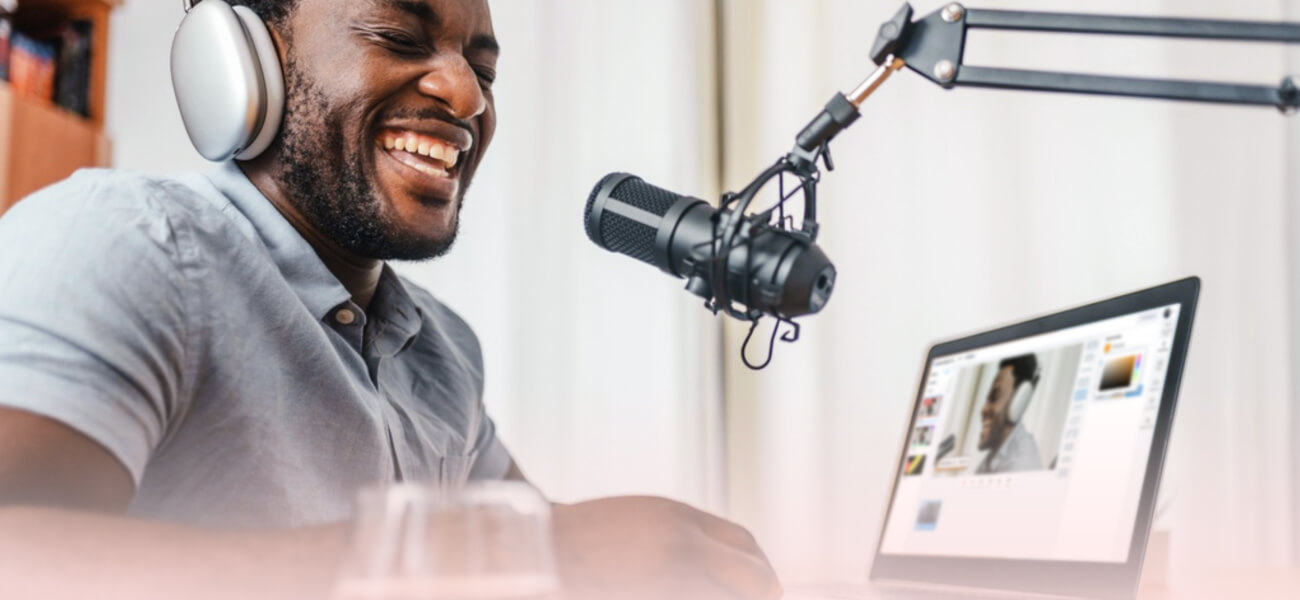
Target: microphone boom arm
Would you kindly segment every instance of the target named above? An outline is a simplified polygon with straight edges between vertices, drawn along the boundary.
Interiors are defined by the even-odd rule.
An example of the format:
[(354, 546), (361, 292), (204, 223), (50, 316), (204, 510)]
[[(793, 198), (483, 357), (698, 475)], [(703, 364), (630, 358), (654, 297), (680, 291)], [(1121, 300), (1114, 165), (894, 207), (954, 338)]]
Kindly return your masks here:
[[(1143, 17), (1001, 10), (968, 9), (956, 1), (923, 18), (913, 21), (913, 7), (907, 2), (880, 29), (870, 54), (878, 68), (849, 94), (836, 93), (821, 112), (798, 134), (794, 148), (780, 163), (814, 188), (821, 158), (830, 169), (829, 142), (859, 119), (861, 106), (894, 73), (905, 66), (946, 89), (973, 87), (1117, 96), (1244, 105), (1274, 106), (1287, 115), (1300, 109), (1300, 87), (1288, 76), (1276, 87), (1230, 83), (1112, 76), (972, 66), (963, 63), (968, 30), (976, 29), (1057, 33), (1094, 34), (1262, 42), (1300, 43), (1300, 23)], [(816, 232), (815, 199), (808, 207), (814, 219), (807, 219), (813, 236)]]
[(911, 70), (947, 89), (958, 87), (973, 87), (1134, 97), (1228, 104), (1273, 106), (1288, 114), (1300, 107), (1300, 91), (1289, 76), (1277, 87), (1228, 83), (1111, 76), (971, 66), (963, 63), (967, 34), (972, 29), (1058, 33), (1072, 33), (1264, 42), (1300, 43), (1300, 23), (1141, 17), (999, 10), (968, 9), (955, 2), (921, 19), (913, 21), (911, 4), (905, 4), (892, 20), (883, 24), (872, 50), (872, 60), (883, 67), (899, 59)]

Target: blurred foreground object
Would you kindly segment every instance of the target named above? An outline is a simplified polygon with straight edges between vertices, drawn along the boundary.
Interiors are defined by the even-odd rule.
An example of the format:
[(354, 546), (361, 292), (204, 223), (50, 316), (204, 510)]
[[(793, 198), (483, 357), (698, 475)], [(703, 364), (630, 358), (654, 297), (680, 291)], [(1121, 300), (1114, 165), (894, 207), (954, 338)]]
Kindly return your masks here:
[(334, 596), (335, 600), (463, 600), (467, 599), (536, 600), (555, 598), (558, 587), (551, 538), (550, 505), (534, 488), (523, 482), (477, 482), (463, 487), (406, 483), (364, 490), (360, 495), (358, 513), (350, 548)]

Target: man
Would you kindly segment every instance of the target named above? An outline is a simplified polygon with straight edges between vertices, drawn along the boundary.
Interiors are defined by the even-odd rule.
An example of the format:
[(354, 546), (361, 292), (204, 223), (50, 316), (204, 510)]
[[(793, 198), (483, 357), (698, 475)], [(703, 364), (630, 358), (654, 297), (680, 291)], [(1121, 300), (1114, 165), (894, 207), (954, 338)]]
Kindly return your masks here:
[(1016, 391), (1022, 383), (1031, 382), (1037, 371), (1037, 360), (1033, 353), (1005, 359), (999, 363), (997, 372), (981, 413), (982, 425), (978, 448), (987, 452), (985, 459), (977, 467), (976, 474), (1010, 473), (1018, 471), (1041, 470), (1043, 466), (1034, 437), (1024, 426), (1011, 420), (1010, 409)]
[[(245, 0), (269, 24), (285, 73), (288, 100), (284, 125), (272, 149), (251, 161), (224, 165), (212, 174), (156, 178), (120, 172), (84, 172), (26, 199), (0, 223), (0, 598), (325, 598), (346, 537), (346, 520), (356, 489), (375, 482), (436, 478), (443, 463), (466, 464), (472, 478), (522, 477), (483, 411), (481, 355), (469, 326), (429, 295), (396, 277), (384, 260), (434, 258), (452, 246), (465, 193), (496, 129), (492, 89), (498, 52), (486, 0)], [(566, 596), (582, 598), (778, 597), (779, 586), (751, 535), (735, 525), (664, 499), (622, 498), (554, 508), (554, 535)]]

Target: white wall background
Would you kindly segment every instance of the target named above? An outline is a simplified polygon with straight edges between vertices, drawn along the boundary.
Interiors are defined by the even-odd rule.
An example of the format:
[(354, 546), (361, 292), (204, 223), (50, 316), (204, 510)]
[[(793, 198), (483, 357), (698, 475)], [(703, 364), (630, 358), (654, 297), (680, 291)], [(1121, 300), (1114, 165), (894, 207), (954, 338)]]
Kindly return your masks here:
[[(931, 341), (1196, 273), (1205, 283), (1165, 479), (1169, 510), (1159, 525), (1172, 531), (1175, 566), (1292, 563), (1300, 536), (1300, 448), (1291, 333), (1300, 336), (1300, 278), (1292, 257), (1300, 250), (1300, 176), (1295, 175), (1300, 123), (1269, 110), (986, 91), (944, 92), (910, 73), (901, 73), (870, 101), (862, 120), (834, 146), (839, 169), (823, 185), (824, 245), (840, 269), (839, 289), (823, 316), (806, 321), (803, 343), (779, 347), (773, 367), (756, 375), (738, 366), (735, 330), (719, 359), (716, 322), (663, 275), (592, 248), (581, 233), (579, 213), (591, 185), (605, 172), (630, 169), (665, 187), (706, 197), (740, 186), (789, 147), (793, 136), (834, 91), (853, 87), (869, 70), (867, 56), (873, 32), (898, 6), (897, 0), (725, 0), (723, 111), (716, 110), (713, 2), (610, 2), (495, 0), (493, 6), (504, 49), (498, 93), (502, 128), (470, 198), (459, 248), (446, 260), (406, 271), (463, 313), (482, 336), (488, 361), (488, 401), (506, 440), (532, 478), (561, 500), (610, 493), (653, 492), (717, 506), (754, 529), (788, 579), (860, 578), (869, 564), (924, 351)], [(167, 52), (181, 10), (171, 2), (127, 0), (114, 16), (108, 119), (118, 165), (155, 171), (204, 166), (185, 141), (168, 87)], [(1275, 83), (1297, 61), (1272, 47), (984, 34), (972, 41), (968, 63)], [(986, 0), (981, 7), (1260, 19), (1300, 18), (1294, 0), (1121, 0), (1057, 1)], [(726, 384), (726, 471), (718, 461), (720, 377)], [(716, 162), (717, 114), (724, 115), (722, 165)], [(940, 4), (916, 3), (922, 15)]]

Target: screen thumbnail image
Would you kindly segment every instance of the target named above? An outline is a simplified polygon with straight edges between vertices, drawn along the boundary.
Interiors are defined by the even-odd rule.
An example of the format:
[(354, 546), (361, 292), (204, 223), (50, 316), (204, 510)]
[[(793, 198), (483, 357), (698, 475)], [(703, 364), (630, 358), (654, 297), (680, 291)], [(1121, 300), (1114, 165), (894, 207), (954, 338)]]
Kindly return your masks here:
[(921, 502), (915, 527), (919, 531), (932, 531), (936, 529), (938, 520), (942, 505), (942, 502), (937, 500), (930, 500)]
[[(1056, 468), (1061, 439), (1082, 355), (1082, 343), (1063, 347), (1009, 356), (965, 367), (956, 374), (953, 388), (944, 401), (950, 403), (934, 465), (935, 474), (942, 476), (959, 476), (1049, 470)], [(1016, 402), (1019, 390), (1022, 402)]]
[(929, 446), (933, 437), (935, 425), (922, 425), (914, 428), (912, 434), (911, 441), (911, 445), (915, 447)]
[(939, 411), (942, 402), (942, 398), (938, 396), (930, 396), (922, 399), (918, 412), (917, 419), (928, 419), (938, 416)]
[(925, 454), (909, 455), (905, 462), (903, 476), (914, 476), (922, 474), (925, 466), (926, 458)]

